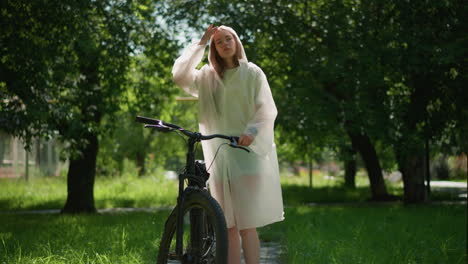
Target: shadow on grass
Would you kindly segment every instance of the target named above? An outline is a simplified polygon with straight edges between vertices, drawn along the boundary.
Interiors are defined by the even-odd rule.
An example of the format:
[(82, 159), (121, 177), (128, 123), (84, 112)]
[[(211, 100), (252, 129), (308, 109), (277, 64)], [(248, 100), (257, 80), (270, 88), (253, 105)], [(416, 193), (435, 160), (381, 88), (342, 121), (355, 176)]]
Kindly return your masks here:
[(154, 198), (148, 198), (144, 199), (140, 198), (138, 199), (122, 198), (118, 198), (100, 199), (96, 200), (96, 208), (100, 209), (109, 208), (137, 208), (160, 207), (164, 207), (171, 206), (176, 204), (176, 200), (171, 197), (167, 197), (167, 199), (158, 199), (156, 202)]
[[(369, 187), (358, 187), (353, 189), (344, 187), (315, 187), (311, 188), (303, 185), (283, 184), (282, 187), (284, 204), (290, 206), (295, 206), (313, 203), (352, 203), (367, 202), (371, 201), (371, 191)], [(466, 189), (458, 188), (432, 188), (430, 195), (430, 201), (466, 201)], [(387, 187), (388, 193), (396, 198), (392, 201), (402, 201), (403, 197), (403, 188)]]
[[(311, 188), (301, 185), (282, 185), (284, 204), (290, 206), (294, 206), (303, 204), (314, 203), (350, 202), (362, 202), (367, 201), (370, 197), (370, 192), (369, 188), (362, 188), (350, 189), (339, 187), (331, 187)], [(95, 205), (97, 209), (112, 208), (134, 208), (151, 207), (170, 206), (174, 205), (176, 201), (169, 198), (156, 201), (154, 198), (136, 199), (121, 197), (95, 199)], [(43, 201), (19, 201), (16, 196), (9, 199), (4, 199), (0, 200), (0, 211), (16, 211), (35, 210), (60, 209), (65, 205), (66, 198), (58, 199), (54, 199)]]
[(430, 197), (432, 201), (467, 201), (467, 190), (462, 188), (444, 187), (445, 188), (435, 187), (430, 190), (432, 191), (431, 192)]
[[(169, 199), (155, 202), (155, 200), (150, 198), (146, 199), (115, 198), (110, 198), (106, 199), (95, 199), (95, 205), (97, 209), (116, 208), (139, 208), (160, 207), (164, 207), (171, 206), (175, 205), (176, 201)], [(31, 202), (30, 204), (26, 204), (19, 201), (15, 197), (10, 199), (4, 199), (0, 200), (0, 212), (19, 211), (39, 210), (62, 209), (65, 204), (66, 200), (64, 199), (56, 199), (44, 201)]]
[[(351, 203), (368, 202), (371, 197), (370, 187), (358, 187), (354, 189), (342, 187), (315, 187), (311, 188), (303, 185), (287, 184), (283, 184), (282, 187), (284, 204), (287, 206), (295, 206), (314, 203)], [(159, 198), (149, 197), (145, 198), (139, 197), (135, 199), (124, 197), (95, 198), (95, 205), (97, 209), (114, 208), (148, 208), (174, 206), (176, 202), (172, 196)], [(18, 200), (18, 197), (13, 197), (0, 200), (0, 212), (34, 210), (61, 209), (65, 203), (67, 197), (36, 201), (32, 200)], [(431, 192), (430, 197), (431, 201), (466, 201), (466, 197), (460, 196), (464, 191), (466, 196), (466, 190), (455, 189), (451, 190), (434, 188)], [(394, 188), (388, 187), (387, 189), (390, 194), (397, 196), (401, 198), (403, 194), (403, 188)]]
[(368, 201), (371, 197), (370, 189), (367, 187), (361, 187), (353, 189), (349, 188), (341, 187), (327, 187), (311, 188), (306, 186), (300, 185), (282, 185), (283, 197), (284, 202), (286, 205), (293, 206), (304, 204), (313, 203), (322, 203), (345, 202), (361, 202)]
[(60, 199), (56, 199), (44, 201), (36, 202), (38, 203), (25, 204), (21, 201), (18, 201), (16, 197), (15, 198), (9, 199), (4, 199), (0, 200), (0, 211), (15, 211), (36, 210), (57, 209), (61, 209), (64, 205), (65, 204), (65, 200)]

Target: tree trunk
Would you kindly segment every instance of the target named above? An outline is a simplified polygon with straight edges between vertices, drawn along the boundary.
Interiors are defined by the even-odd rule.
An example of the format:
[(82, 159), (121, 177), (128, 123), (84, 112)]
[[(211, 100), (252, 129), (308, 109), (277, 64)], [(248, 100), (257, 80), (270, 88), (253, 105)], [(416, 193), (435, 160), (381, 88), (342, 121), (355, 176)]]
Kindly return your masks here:
[(403, 136), (397, 143), (397, 159), (403, 179), (404, 187), (404, 203), (421, 203), (426, 201), (428, 197), (424, 183), (425, 175), (425, 144), (424, 139), (428, 137), (418, 130), (418, 125), (422, 125), (425, 121), (424, 129), (430, 129), (430, 127), (426, 127), (428, 124), (428, 119), (427, 106), (430, 102), (431, 92), (435, 89), (434, 84), (430, 81), (431, 77), (419, 72), (409, 72), (408, 85), (414, 87), (414, 91), (410, 95), (410, 101), (407, 110), (403, 116), (402, 121), (401, 132)]
[(401, 171), (404, 185), (404, 202), (409, 204), (414, 203), (422, 203), (426, 201), (428, 197), (424, 182), (425, 177), (424, 173), (425, 171), (424, 164), (425, 166), (424, 144), (418, 144), (414, 138), (412, 142), (403, 142), (399, 147), (397, 155), (397, 159), (400, 171)]
[[(2, 139), (4, 138), (0, 138), (0, 166), (2, 166), (3, 165), (4, 155), (6, 147), (6, 143), (5, 145), (2, 141), (4, 140)], [(1, 134), (0, 136), (1, 137)]]
[(309, 187), (312, 188), (313, 182), (313, 163), (312, 158), (310, 158), (308, 159), (309, 175)]
[(68, 194), (66, 203), (61, 213), (95, 213), (96, 209), (94, 203), (94, 185), (95, 177), (96, 161), (98, 150), (98, 139), (96, 134), (88, 134), (86, 138), (87, 138), (89, 142), (82, 150), (82, 155), (76, 158), (71, 158), (70, 161), (67, 179), (67, 186)]
[(353, 148), (359, 152), (363, 160), (368, 174), (372, 196), (371, 200), (388, 200), (393, 198), (392, 196), (388, 195), (381, 168), (375, 149), (371, 142), (369, 138), (366, 134), (361, 134), (348, 132), (351, 139)]
[(356, 189), (355, 180), (355, 179), (357, 168), (356, 160), (354, 159), (347, 159), (349, 160), (345, 160), (345, 187), (354, 189), (355, 187)]
[(424, 184), (424, 156), (422, 155), (409, 156), (406, 160), (405, 159), (402, 169), (401, 167), (404, 186), (404, 203), (418, 203), (425, 202), (427, 198), (425, 185)]
[(356, 187), (355, 182), (355, 178), (357, 170), (356, 154), (357, 154), (356, 150), (351, 146), (343, 146), (341, 150), (344, 164), (345, 173), (344, 178), (345, 176), (345, 180), (344, 187), (353, 189)]
[(299, 166), (298, 162), (293, 162), (292, 165), (293, 172), (293, 176), (300, 176), (300, 164)]
[(6, 140), (7, 134), (0, 131), (0, 165), (4, 164), (3, 163), (3, 160), (6, 147)]
[(424, 163), (425, 169), (426, 183), (427, 199), (431, 198), (430, 197), (431, 190), (430, 183), (431, 179), (430, 166), (430, 154), (429, 145), (429, 141), (426, 137), (425, 142), (425, 159)]
[(138, 174), (140, 177), (145, 175), (146, 173), (145, 158), (146, 154), (143, 150), (136, 152), (136, 164), (138, 169)]
[(152, 140), (153, 140), (153, 135), (156, 130), (151, 130), (149, 135), (145, 136), (143, 132), (143, 127), (139, 127), (141, 128), (138, 130), (140, 135), (143, 139), (144, 143), (143, 147), (139, 148), (137, 152), (136, 151), (135, 160), (136, 164), (139, 169), (138, 173), (140, 177), (145, 175), (146, 173), (146, 165), (145, 161), (147, 154), (147, 150), (146, 152), (145, 147), (150, 145)]

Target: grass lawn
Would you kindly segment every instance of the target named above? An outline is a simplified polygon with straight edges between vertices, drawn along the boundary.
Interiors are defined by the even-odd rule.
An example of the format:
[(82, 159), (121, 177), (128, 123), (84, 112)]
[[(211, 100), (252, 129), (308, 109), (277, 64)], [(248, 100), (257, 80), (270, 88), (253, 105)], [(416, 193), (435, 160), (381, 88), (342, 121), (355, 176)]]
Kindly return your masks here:
[(401, 263), (435, 263), (460, 264), (467, 263), (466, 246), (466, 233), (467, 210), (466, 205), (449, 206), (433, 205), (413, 206), (392, 205), (362, 206), (356, 207), (344, 206), (320, 206), (308, 207), (300, 206), (286, 209), (286, 220), (266, 228), (262, 231), (263, 239), (272, 239), (281, 241), (287, 253), (282, 256), (283, 263), (348, 263), (352, 264), (361, 263), (386, 263), (390, 264)]
[(145, 213), (89, 215), (71, 216), (63, 215), (37, 214), (15, 215), (0, 215), (0, 263), (62, 263), (66, 264), (79, 263), (154, 263), (158, 245), (165, 219), (170, 211), (155, 213)]
[[(263, 241), (279, 241), (283, 246), (282, 263), (448, 263), (466, 263), (467, 205), (429, 205), (405, 206), (399, 203), (385, 204), (374, 204), (358, 203), (368, 199), (370, 194), (366, 177), (358, 176), (356, 190), (340, 188), (340, 180), (331, 180), (316, 173), (313, 189), (308, 188), (308, 177), (282, 177), (286, 220), (258, 230)], [(0, 179), (0, 264), (7, 263), (154, 263), (164, 222), (170, 211), (158, 211), (154, 213), (131, 213), (84, 215), (75, 216), (47, 214), (14, 214), (5, 212), (38, 209), (60, 209), (66, 200), (66, 179), (59, 178), (37, 178), (27, 182), (16, 179)], [(96, 208), (129, 207), (155, 207), (173, 205), (176, 198), (177, 183), (158, 177), (139, 178), (127, 176), (118, 178), (98, 178), (95, 187)], [(310, 202), (344, 202), (359, 202), (352, 205), (333, 205), (305, 206)], [(399, 195), (403, 192), (398, 184), (388, 184), (389, 193)], [(433, 193), (441, 199), (451, 199), (456, 197)]]
[[(96, 208), (135, 207), (149, 207), (173, 205), (175, 203), (177, 194), (177, 182), (163, 179), (163, 177), (143, 177), (141, 178), (128, 176), (117, 178), (97, 178), (95, 184), (94, 192)], [(61, 209), (65, 203), (67, 195), (66, 177), (52, 177), (50, 178), (39, 178), (31, 179), (28, 183), (21, 179), (0, 179), (0, 211), (50, 209)]]
[[(95, 204), (97, 208), (134, 207), (151, 207), (170, 206), (174, 204), (177, 196), (177, 181), (167, 180), (160, 176), (148, 176), (139, 178), (135, 176), (128, 176), (133, 174), (127, 174), (122, 177), (97, 177), (95, 184)], [(307, 175), (302, 175), (298, 177), (281, 177), (284, 201), (286, 205), (295, 206), (310, 203), (335, 202), (360, 202), (367, 201), (371, 196), (368, 179), (363, 173), (358, 173), (356, 180), (356, 189), (342, 188), (343, 178), (337, 177), (333, 179), (327, 178), (319, 172), (314, 172), (313, 189), (309, 189), (309, 180)], [(61, 209), (66, 202), (66, 177), (39, 177), (33, 178), (26, 182), (22, 179), (0, 179), (0, 211), (8, 211), (48, 209)], [(431, 200), (467, 200), (452, 193), (444, 193), (433, 191), (431, 195)], [(387, 189), (390, 194), (401, 196), (403, 192), (401, 183), (387, 182)]]
[[(432, 205), (416, 206), (383, 205), (379, 206), (316, 206), (312, 207), (302, 206), (286, 208), (285, 221), (259, 229), (261, 239), (265, 241), (280, 241), (284, 247), (283, 263), (438, 263), (461, 264), (466, 263), (466, 205)], [(170, 211), (160, 211), (155, 213), (128, 213), (74, 216), (42, 214), (8, 214), (0, 216), (0, 263), (154, 263), (164, 220)]]

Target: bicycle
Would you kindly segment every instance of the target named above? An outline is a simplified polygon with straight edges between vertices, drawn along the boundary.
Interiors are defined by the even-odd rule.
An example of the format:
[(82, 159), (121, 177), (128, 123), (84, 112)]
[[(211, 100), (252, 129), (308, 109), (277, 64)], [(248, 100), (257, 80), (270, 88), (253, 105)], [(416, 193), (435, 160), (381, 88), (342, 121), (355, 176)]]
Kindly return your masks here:
[[(141, 116), (136, 116), (136, 122), (145, 123), (145, 127), (155, 129), (161, 132), (178, 132), (188, 137), (186, 163), (184, 171), (179, 176), (177, 204), (166, 221), (162, 238), (160, 243), (157, 264), (175, 263), (192, 264), (212, 263), (223, 264), (227, 263), (228, 244), (226, 223), (222, 209), (215, 199), (210, 195), (206, 185), (209, 176), (204, 161), (195, 160), (195, 144), (204, 140), (209, 140), (215, 138), (222, 138), (230, 141), (229, 146), (242, 149), (249, 152), (247, 148), (237, 145), (238, 137), (218, 134), (208, 135), (203, 135), (197, 132), (192, 132), (176, 125), (159, 120)], [(186, 227), (190, 237), (186, 239), (187, 244), (184, 248), (184, 237)], [(188, 219), (188, 227), (183, 223), (186, 215)], [(186, 179), (188, 183), (184, 189)]]

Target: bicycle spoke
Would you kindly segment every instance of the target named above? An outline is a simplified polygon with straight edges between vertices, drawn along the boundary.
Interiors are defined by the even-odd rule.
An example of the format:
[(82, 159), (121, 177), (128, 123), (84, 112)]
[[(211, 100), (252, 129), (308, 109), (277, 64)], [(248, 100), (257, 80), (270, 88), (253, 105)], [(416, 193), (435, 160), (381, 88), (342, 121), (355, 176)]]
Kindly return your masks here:
[(212, 224), (206, 214), (204, 214), (203, 239), (203, 246), (202, 257), (203, 263), (214, 263), (214, 255), (216, 251), (216, 239), (214, 231), (212, 227)]
[[(184, 210), (183, 255), (182, 257), (175, 255), (176, 225), (176, 213), (172, 214), (170, 221), (171, 224), (167, 226), (167, 230), (171, 230), (171, 232), (167, 232), (163, 239), (162, 247), (160, 249), (162, 260), (158, 263), (184, 263), (213, 264), (218, 263), (225, 264), (227, 252), (227, 240), (225, 228), (224, 216), (220, 213), (221, 209), (212, 198), (202, 193), (196, 193), (190, 196), (192, 203), (187, 202), (187, 206)], [(225, 243), (218, 245), (218, 238)]]

